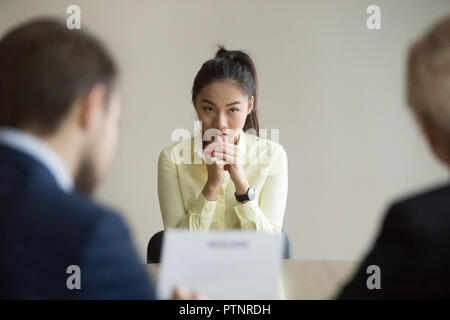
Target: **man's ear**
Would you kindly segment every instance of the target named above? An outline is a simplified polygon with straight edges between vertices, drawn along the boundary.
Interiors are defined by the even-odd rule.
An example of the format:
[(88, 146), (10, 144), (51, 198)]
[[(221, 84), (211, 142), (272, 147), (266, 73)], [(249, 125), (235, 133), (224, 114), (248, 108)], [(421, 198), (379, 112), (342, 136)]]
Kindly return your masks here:
[(447, 165), (450, 165), (450, 161), (449, 148), (444, 140), (441, 135), (436, 132), (436, 131), (430, 123), (419, 116), (416, 116), (416, 118), (419, 123), (423, 133), (431, 149), (436, 157)]
[(248, 115), (252, 112), (254, 105), (254, 97), (253, 95), (249, 101), (248, 107), (248, 111), (247, 115)]
[(79, 117), (80, 125), (84, 131), (88, 131), (97, 126), (103, 115), (106, 92), (105, 86), (101, 84), (97, 84), (81, 99), (80, 103), (81, 105)]

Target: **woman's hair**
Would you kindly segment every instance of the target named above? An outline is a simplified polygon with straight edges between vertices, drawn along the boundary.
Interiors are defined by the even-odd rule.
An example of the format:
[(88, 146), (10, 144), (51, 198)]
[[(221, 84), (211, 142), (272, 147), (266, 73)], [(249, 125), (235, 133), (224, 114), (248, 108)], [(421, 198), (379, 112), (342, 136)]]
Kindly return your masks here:
[(242, 51), (234, 50), (226, 50), (223, 45), (219, 45), (219, 48), (214, 58), (206, 61), (202, 66), (195, 77), (192, 89), (192, 102), (195, 104), (197, 94), (206, 86), (216, 81), (232, 81), (242, 89), (250, 98), (254, 97), (253, 109), (246, 119), (243, 130), (253, 129), (258, 137), (259, 135), (259, 124), (257, 114), (257, 92), (258, 86), (256, 69), (254, 64), (249, 55)]

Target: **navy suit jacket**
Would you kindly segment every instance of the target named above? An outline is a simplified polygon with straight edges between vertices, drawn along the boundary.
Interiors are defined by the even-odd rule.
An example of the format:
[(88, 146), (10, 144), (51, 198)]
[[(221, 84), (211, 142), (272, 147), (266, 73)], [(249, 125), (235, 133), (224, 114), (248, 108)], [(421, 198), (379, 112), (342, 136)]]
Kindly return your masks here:
[[(391, 206), (386, 215), (381, 229), (374, 245), (363, 261), (359, 269), (352, 280), (344, 287), (338, 298), (345, 299), (450, 299), (450, 186), (446, 185), (400, 201)], [(374, 271), (367, 272), (367, 268), (372, 265), (377, 265), (380, 269), (380, 289), (368, 289), (367, 284), (368, 278), (374, 275)], [(373, 284), (373, 277), (369, 282)]]
[[(139, 259), (127, 229), (119, 215), (94, 203), (88, 197), (62, 191), (47, 168), (36, 160), (23, 153), (4, 146), (0, 146), (0, 298), (5, 299), (154, 299), (154, 291), (143, 264)], [(67, 268), (72, 265), (79, 266), (81, 289), (68, 289), (67, 280), (74, 272), (67, 273)]]

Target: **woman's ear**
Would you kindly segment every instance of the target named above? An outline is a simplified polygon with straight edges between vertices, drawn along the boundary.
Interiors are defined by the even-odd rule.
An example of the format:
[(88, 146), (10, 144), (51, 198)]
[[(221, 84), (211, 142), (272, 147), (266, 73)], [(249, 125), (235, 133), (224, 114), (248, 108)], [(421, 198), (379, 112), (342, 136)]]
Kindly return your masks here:
[(249, 101), (248, 107), (248, 111), (247, 115), (248, 115), (252, 112), (254, 104), (254, 97), (253, 95)]

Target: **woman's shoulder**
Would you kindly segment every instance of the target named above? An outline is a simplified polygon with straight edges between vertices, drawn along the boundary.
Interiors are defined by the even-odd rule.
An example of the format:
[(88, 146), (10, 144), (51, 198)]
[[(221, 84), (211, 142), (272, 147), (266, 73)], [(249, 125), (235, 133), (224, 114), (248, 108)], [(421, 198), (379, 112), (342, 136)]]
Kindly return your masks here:
[(163, 157), (169, 158), (173, 160), (176, 157), (181, 156), (186, 152), (190, 153), (191, 152), (194, 145), (194, 140), (195, 136), (191, 136), (186, 138), (185, 138), (180, 141), (173, 143), (166, 147), (161, 150), (160, 154), (160, 158)]
[(247, 151), (250, 157), (255, 161), (261, 165), (265, 167), (270, 167), (269, 171), (271, 175), (272, 174), (276, 174), (282, 172), (287, 172), (288, 161), (286, 152), (283, 146), (279, 143), (270, 139), (263, 137), (259, 137), (255, 135), (248, 133), (244, 133), (247, 140)]

